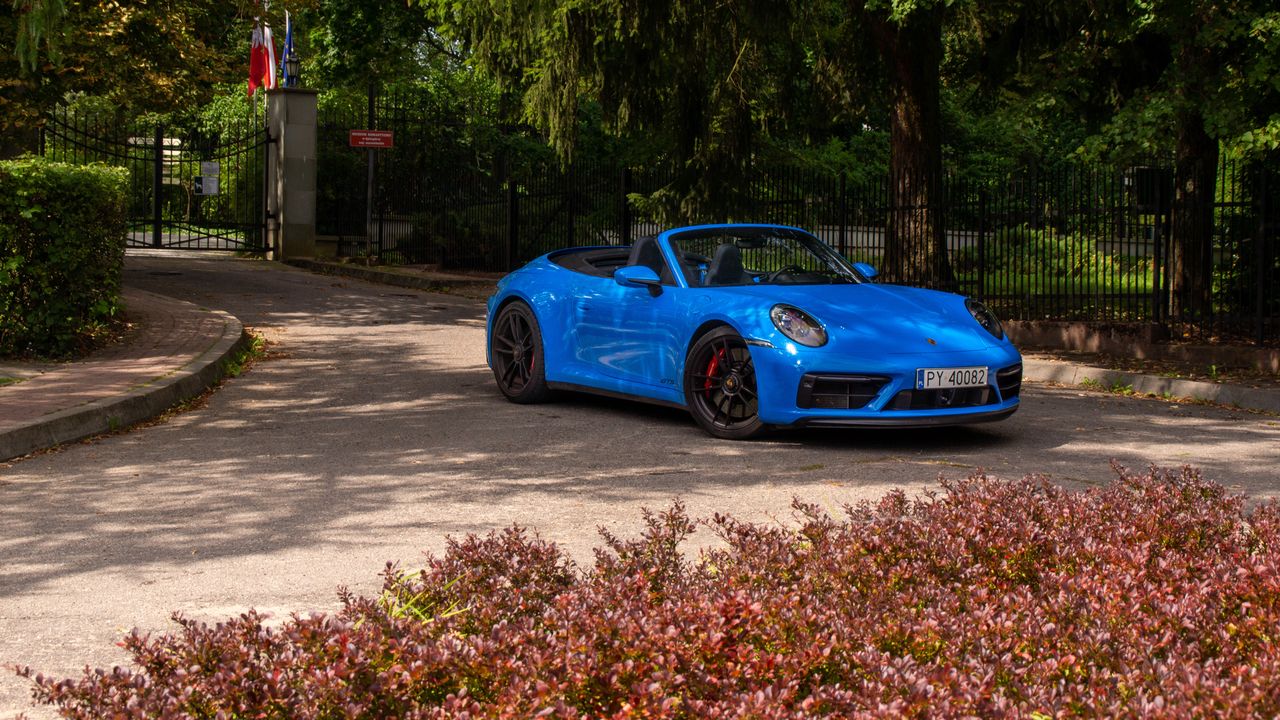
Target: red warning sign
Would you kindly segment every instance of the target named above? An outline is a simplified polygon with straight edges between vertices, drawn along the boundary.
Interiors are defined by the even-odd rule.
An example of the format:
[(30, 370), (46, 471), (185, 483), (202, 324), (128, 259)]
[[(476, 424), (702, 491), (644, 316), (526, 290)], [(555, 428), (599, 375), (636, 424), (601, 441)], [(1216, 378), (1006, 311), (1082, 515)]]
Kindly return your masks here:
[(355, 148), (393, 148), (393, 131), (387, 130), (349, 130), (349, 146)]

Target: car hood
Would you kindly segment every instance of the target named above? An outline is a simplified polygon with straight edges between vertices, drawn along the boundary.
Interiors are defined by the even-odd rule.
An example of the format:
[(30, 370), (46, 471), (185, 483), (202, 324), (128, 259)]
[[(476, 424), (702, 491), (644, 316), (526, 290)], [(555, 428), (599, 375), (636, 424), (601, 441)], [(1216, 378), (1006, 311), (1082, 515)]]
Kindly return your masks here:
[(779, 302), (792, 305), (806, 311), (826, 327), (829, 338), (828, 348), (838, 351), (866, 350), (869, 345), (884, 353), (907, 353), (911, 354), (983, 350), (1008, 342), (996, 340), (975, 321), (965, 306), (963, 297), (955, 294), (902, 286), (863, 283), (859, 284), (740, 286), (728, 287), (717, 290), (758, 301), (748, 304), (762, 309), (766, 331), (776, 332), (767, 318), (768, 309)]

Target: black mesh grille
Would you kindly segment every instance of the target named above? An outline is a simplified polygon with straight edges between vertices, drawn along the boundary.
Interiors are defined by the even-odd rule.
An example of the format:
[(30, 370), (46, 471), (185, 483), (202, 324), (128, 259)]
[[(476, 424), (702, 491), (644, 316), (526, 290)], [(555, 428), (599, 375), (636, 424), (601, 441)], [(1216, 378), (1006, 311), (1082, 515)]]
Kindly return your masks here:
[(1003, 369), (997, 372), (997, 382), (1002, 399), (1006, 401), (1019, 396), (1022, 377), (1022, 365), (1018, 364)]
[(997, 398), (991, 386), (973, 388), (940, 389), (926, 390), (903, 390), (896, 395), (886, 409), (891, 410), (920, 410), (973, 407), (997, 403)]
[(886, 377), (854, 375), (820, 375), (808, 374), (802, 377), (797, 397), (798, 408), (835, 409), (861, 409), (876, 396), (888, 381)]

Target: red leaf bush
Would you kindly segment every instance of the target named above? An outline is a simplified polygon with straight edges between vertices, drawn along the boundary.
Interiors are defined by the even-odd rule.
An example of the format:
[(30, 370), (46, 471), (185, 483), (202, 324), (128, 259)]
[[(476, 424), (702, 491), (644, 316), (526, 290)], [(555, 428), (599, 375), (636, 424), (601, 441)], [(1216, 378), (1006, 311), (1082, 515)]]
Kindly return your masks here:
[[(579, 571), (557, 547), (519, 529), (452, 542), (423, 572), (407, 574), (389, 565), (380, 598), (342, 594), (343, 610), (334, 616), (295, 617), (272, 629), (254, 612), (213, 628), (178, 618), (180, 631), (155, 638), (134, 633), (124, 641), (138, 668), (91, 672), (76, 680), (35, 679), (35, 696), (71, 718), (466, 718), (470, 717), (751, 718), (982, 716), (1274, 717), (1280, 713), (1280, 513), (1274, 503), (1246, 509), (1243, 500), (1189, 470), (1126, 474), (1107, 487), (1073, 493), (1038, 477), (1008, 482), (976, 475), (915, 500), (895, 491), (876, 503), (847, 508), (841, 520), (799, 503), (795, 528), (753, 525), (721, 516), (696, 524), (678, 503), (664, 514), (647, 514), (643, 536), (626, 541), (607, 535), (591, 569)], [(681, 542), (702, 526), (724, 541), (694, 560), (681, 553)]]

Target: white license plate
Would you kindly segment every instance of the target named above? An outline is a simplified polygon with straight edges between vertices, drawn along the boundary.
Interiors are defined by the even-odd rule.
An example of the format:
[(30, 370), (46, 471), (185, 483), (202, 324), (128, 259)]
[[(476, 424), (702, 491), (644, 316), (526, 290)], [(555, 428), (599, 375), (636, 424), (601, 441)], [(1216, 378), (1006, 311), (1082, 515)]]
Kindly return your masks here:
[(942, 389), (980, 387), (988, 384), (987, 377), (988, 367), (965, 367), (963, 368), (925, 368), (917, 370), (916, 389)]

